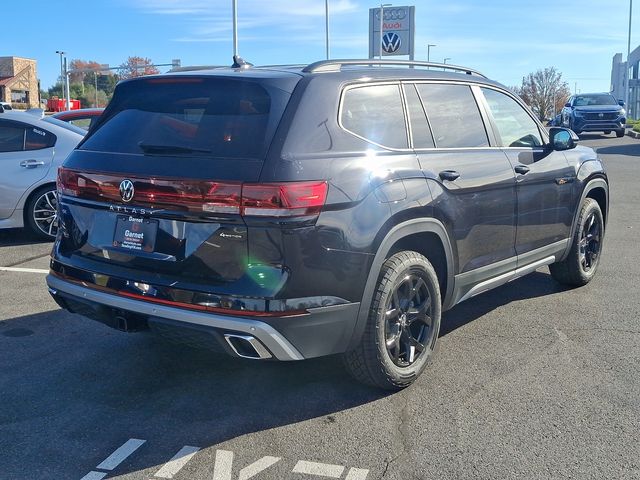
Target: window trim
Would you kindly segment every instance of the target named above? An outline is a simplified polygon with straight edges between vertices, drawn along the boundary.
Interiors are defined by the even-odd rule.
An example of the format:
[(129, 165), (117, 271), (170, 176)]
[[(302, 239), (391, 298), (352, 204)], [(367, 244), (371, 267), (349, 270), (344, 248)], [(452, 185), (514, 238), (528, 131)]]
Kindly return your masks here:
[[(405, 101), (405, 109), (409, 131), (410, 137), (410, 141), (409, 145), (412, 150), (420, 150), (434, 148), (436, 144), (430, 119), (424, 107), (424, 103), (416, 86), (416, 82), (406, 82), (401, 82), (401, 87)], [(416, 148), (413, 139), (413, 128), (408, 103), (406, 99), (406, 88), (413, 88), (420, 103), (420, 108), (424, 114), (425, 118), (426, 118), (429, 131), (434, 147), (420, 147)]]
[[(368, 143), (391, 151), (400, 152), (413, 152), (411, 145), (408, 113), (406, 107), (406, 101), (400, 80), (393, 80), (391, 81), (351, 83), (343, 86), (340, 97), (337, 122), (339, 127), (344, 131)], [(347, 129), (342, 122), (342, 116), (345, 96), (348, 91), (357, 88), (364, 88), (376, 86), (384, 86), (389, 85), (397, 86), (399, 91), (400, 96), (405, 128), (405, 139), (407, 144), (407, 148), (400, 148), (387, 146), (373, 141)]]

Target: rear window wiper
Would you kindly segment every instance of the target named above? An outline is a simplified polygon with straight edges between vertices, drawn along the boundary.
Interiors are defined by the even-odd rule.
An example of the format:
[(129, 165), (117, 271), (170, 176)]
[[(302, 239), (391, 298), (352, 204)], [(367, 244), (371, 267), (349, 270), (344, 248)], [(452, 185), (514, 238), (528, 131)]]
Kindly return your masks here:
[(212, 153), (212, 150), (172, 145), (148, 144), (143, 142), (139, 142), (138, 145), (142, 150), (146, 154), (181, 154), (200, 153), (207, 154)]

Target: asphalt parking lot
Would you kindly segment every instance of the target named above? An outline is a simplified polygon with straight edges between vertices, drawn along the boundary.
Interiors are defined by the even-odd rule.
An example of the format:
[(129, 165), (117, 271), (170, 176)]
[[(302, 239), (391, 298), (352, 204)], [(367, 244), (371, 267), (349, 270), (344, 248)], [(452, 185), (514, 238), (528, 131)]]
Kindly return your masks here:
[(612, 187), (610, 217), (599, 273), (587, 287), (570, 290), (556, 284), (545, 269), (461, 304), (445, 314), (439, 354), (429, 371), (407, 390), (392, 395), (358, 385), (347, 376), (337, 358), (282, 364), (235, 360), (161, 342), (148, 334), (124, 334), (60, 310), (48, 295), (44, 282), (50, 243), (35, 243), (21, 231), (0, 231), (0, 479), (143, 479), (160, 478), (225, 480), (338, 478), (350, 480), (397, 479), (639, 479), (640, 475), (640, 255), (637, 236), (640, 232), (640, 140), (584, 135), (582, 143), (598, 149), (607, 166)]

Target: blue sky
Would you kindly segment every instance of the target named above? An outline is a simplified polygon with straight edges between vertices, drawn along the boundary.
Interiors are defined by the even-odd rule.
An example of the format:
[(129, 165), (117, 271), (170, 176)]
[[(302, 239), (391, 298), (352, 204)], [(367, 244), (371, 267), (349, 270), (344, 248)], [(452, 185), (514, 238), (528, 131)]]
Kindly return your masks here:
[[(416, 59), (426, 59), (428, 43), (438, 45), (430, 51), (433, 62), (450, 56), (451, 62), (475, 68), (506, 85), (519, 85), (523, 75), (551, 65), (560, 70), (572, 90), (576, 84), (581, 92), (609, 90), (612, 57), (617, 52), (626, 52), (629, 1), (625, 0), (595, 1), (590, 0), (480, 1), (465, 0), (394, 2), (386, 0), (395, 5), (416, 5)], [(131, 55), (149, 57), (156, 63), (169, 63), (174, 58), (180, 58), (183, 64), (230, 64), (232, 52), (231, 29), (231, 0), (28, 0), (3, 3), (3, 26), (0, 30), (0, 56), (15, 55), (38, 60), (38, 74), (45, 89), (55, 83), (59, 70), (59, 58), (54, 51), (61, 49), (66, 51), (70, 60), (76, 58), (118, 65)], [(255, 64), (304, 63), (324, 58), (324, 0), (239, 0), (239, 49), (242, 56)], [(371, 0), (330, 0), (331, 57), (336, 58), (365, 58), (368, 54), (368, 9), (377, 5)], [(632, 49), (640, 44), (640, 2), (636, 3), (633, 21)]]

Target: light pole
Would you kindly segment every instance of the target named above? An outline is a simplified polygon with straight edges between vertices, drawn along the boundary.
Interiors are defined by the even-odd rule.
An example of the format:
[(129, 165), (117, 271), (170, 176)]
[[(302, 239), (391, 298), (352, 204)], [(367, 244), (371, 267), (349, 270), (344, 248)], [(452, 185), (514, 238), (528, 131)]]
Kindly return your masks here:
[(64, 69), (66, 85), (66, 110), (69, 111), (71, 110), (70, 87), (70, 80), (69, 73), (67, 65), (67, 59), (65, 56), (64, 61)]
[(438, 46), (435, 44), (428, 44), (427, 47), (427, 62), (430, 62), (430, 48), (433, 47)]
[[(625, 106), (628, 113), (630, 110), (629, 99), (629, 88), (630, 66), (630, 56), (631, 36), (632, 14), (632, 0), (630, 0), (629, 11), (629, 18), (628, 41), (628, 45), (626, 66), (625, 79), (625, 94), (624, 98), (625, 102)], [(637, 117), (637, 112), (633, 111), (633, 115)]]
[(450, 57), (446, 57), (445, 59), (444, 57), (443, 64), (447, 64), (447, 60), (448, 61), (452, 59)]
[(62, 85), (61, 86), (61, 90), (64, 101), (65, 93), (65, 86), (66, 76), (64, 71), (63, 56), (67, 53), (63, 51), (56, 51), (56, 53), (60, 55), (60, 68), (61, 74), (60, 76)]
[(382, 59), (383, 43), (384, 12), (384, 8), (392, 6), (392, 4), (381, 4), (380, 7), (380, 38), (379, 53), (379, 57), (380, 61)]
[(328, 0), (325, 0), (325, 31), (326, 53), (326, 59), (328, 60), (330, 56), (329, 37), (329, 5)]
[(238, 55), (238, 47), (237, 24), (237, 0), (232, 0), (232, 6), (233, 28), (233, 55), (236, 56)]

